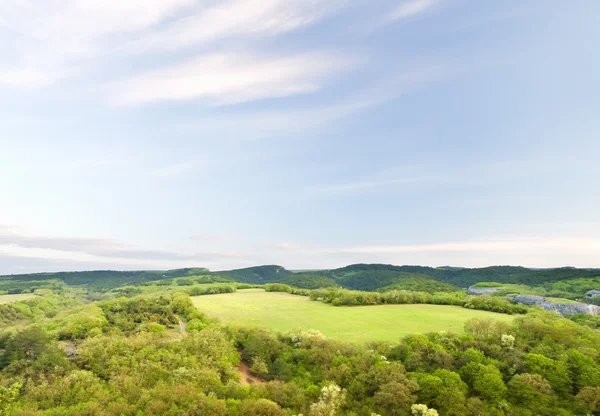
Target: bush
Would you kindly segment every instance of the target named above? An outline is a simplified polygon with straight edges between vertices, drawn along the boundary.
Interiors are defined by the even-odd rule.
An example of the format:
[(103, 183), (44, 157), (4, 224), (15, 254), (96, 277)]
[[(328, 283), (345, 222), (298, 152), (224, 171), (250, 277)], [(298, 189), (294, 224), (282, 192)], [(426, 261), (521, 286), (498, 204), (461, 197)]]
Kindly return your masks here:
[(222, 286), (211, 286), (207, 287), (201, 286), (195, 286), (190, 289), (189, 294), (192, 296), (210, 295), (215, 294), (229, 293), (233, 293), (237, 290), (235, 286), (229, 285), (224, 285)]

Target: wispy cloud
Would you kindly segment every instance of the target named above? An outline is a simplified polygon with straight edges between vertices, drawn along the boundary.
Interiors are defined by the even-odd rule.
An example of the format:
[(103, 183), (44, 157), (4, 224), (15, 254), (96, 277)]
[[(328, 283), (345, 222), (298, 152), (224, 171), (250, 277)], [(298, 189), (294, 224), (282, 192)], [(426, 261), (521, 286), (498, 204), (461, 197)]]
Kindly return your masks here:
[(196, 3), (196, 0), (129, 0), (125, 2), (114, 0), (99, 1), (79, 0), (68, 1), (56, 0), (35, 0), (29, 1), (7, 0), (0, 3), (0, 38), (6, 42), (3, 48), (5, 52), (15, 58), (0, 67), (0, 72), (8, 75), (0, 83), (24, 87), (42, 86), (68, 75), (77, 73), (76, 68), (84, 64), (86, 59), (102, 57), (118, 49), (125, 37), (138, 34)]
[[(246, 43), (249, 36), (271, 37), (311, 25), (345, 7), (346, 0), (207, 0), (129, 0), (124, 2), (119, 0), (94, 1), (86, 0), (35, 0), (29, 1), (7, 0), (0, 3), (0, 39), (5, 40), (2, 51), (12, 58), (0, 67), (0, 84), (29, 88), (46, 85), (69, 74), (81, 74), (81, 69), (92, 63), (95, 69), (117, 57), (119, 61), (142, 54), (169, 53), (185, 48), (203, 46), (203, 54), (213, 54), (224, 46), (220, 40), (234, 41), (244, 46), (246, 52), (255, 52), (256, 47)], [(309, 86), (303, 85), (300, 91), (305, 91)]]
[(200, 251), (194, 250), (176, 251), (142, 248), (123, 243), (117, 240), (93, 238), (77, 238), (50, 236), (39, 236), (17, 233), (0, 229), (0, 255), (15, 258), (28, 258), (42, 260), (69, 262), (73, 264), (79, 264), (81, 268), (88, 268), (90, 264), (103, 265), (107, 268), (120, 267), (157, 268), (195, 266), (207, 264), (214, 264), (225, 261), (239, 261), (241, 254), (234, 251)]
[(199, 45), (225, 38), (256, 35), (265, 36), (272, 36), (291, 31), (313, 24), (341, 9), (347, 1), (333, 0), (326, 1), (320, 0), (229, 0), (231, 1), (214, 2), (206, 7), (198, 7), (190, 14), (184, 18), (175, 20), (165, 28), (131, 43), (125, 47), (130, 50), (144, 51), (151, 50), (170, 50)]
[(133, 259), (147, 259), (174, 260), (191, 259), (195, 257), (192, 255), (162, 250), (153, 250), (134, 247), (128, 245), (114, 240), (93, 238), (80, 238), (58, 237), (37, 236), (7, 232), (0, 230), (0, 246), (10, 246), (14, 248), (48, 250), (62, 252), (80, 253), (90, 255), (102, 257), (113, 257)]
[(600, 239), (586, 238), (516, 238), (512, 239), (501, 239), (457, 242), (430, 244), (408, 245), (370, 246), (324, 249), (332, 253), (390, 254), (425, 252), (489, 252), (506, 251), (529, 250), (546, 250), (563, 249), (589, 251), (595, 251), (600, 252)]
[(267, 110), (259, 112), (255, 111), (218, 114), (190, 123), (182, 123), (178, 127), (186, 130), (190, 129), (211, 132), (220, 137), (233, 136), (237, 139), (243, 138), (249, 140), (253, 140), (279, 136), (305, 134), (312, 129), (319, 128), (326, 124), (342, 120), (364, 111), (395, 99), (436, 82), (449, 78), (463, 71), (462, 68), (440, 62), (430, 62), (417, 65), (394, 76), (375, 83), (356, 92), (329, 103), (325, 103), (310, 107), (294, 108), (283, 110)]
[(436, 6), (441, 0), (404, 0), (388, 15), (387, 20), (392, 21), (404, 19), (412, 17), (426, 12), (430, 10)]
[(216, 53), (209, 55), (205, 55), (185, 63), (132, 78), (119, 83), (114, 87), (117, 91), (116, 103), (124, 105), (137, 105), (166, 100), (178, 100), (205, 99), (213, 105), (222, 105), (266, 98), (279, 97), (315, 91), (321, 87), (321, 80), (332, 72), (351, 68), (354, 64), (352, 59), (334, 54), (314, 53), (302, 55), (275, 57), (252, 54)]
[(356, 263), (414, 264), (433, 266), (448, 265), (470, 267), (483, 267), (493, 265), (520, 265), (528, 267), (561, 267), (566, 266), (589, 267), (600, 267), (598, 260), (600, 253), (600, 239), (575, 237), (516, 237), (512, 238), (496, 238), (438, 243), (386, 245), (340, 246), (291, 245), (280, 251), (285, 254), (285, 259), (295, 267), (336, 267)]

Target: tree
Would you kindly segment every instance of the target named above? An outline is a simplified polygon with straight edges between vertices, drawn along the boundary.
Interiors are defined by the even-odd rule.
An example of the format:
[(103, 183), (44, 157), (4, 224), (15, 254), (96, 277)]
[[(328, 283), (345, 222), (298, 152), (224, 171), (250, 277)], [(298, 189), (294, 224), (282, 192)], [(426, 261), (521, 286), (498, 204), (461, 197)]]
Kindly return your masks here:
[(572, 388), (572, 382), (566, 362), (552, 359), (540, 354), (529, 353), (525, 357), (525, 361), (527, 365), (528, 372), (534, 374), (538, 374), (548, 380), (555, 391), (562, 394), (567, 394), (571, 392)]
[(267, 399), (262, 398), (257, 400), (246, 400), (241, 404), (240, 409), (240, 415), (245, 416), (285, 416), (285, 412), (282, 410), (278, 404), (272, 401)]
[(436, 371), (432, 374), (416, 373), (411, 373), (410, 377), (418, 383), (419, 387), (417, 394), (420, 403), (437, 408), (445, 415), (464, 415), (466, 411), (465, 407), (466, 397), (468, 390), (468, 386), (463, 382), (458, 374), (451, 371), (441, 369)]
[(51, 342), (51, 338), (48, 333), (39, 327), (33, 326), (21, 331), (12, 336), (7, 343), (6, 350), (4, 354), (4, 359), (2, 360), (2, 364), (7, 365), (11, 362), (18, 360), (22, 360), (35, 361), (48, 347)]
[(0, 416), (8, 416), (12, 414), (12, 408), (15, 401), (19, 393), (21, 387), (21, 383), (13, 383), (10, 387), (6, 387), (0, 386)]
[(579, 393), (576, 397), (579, 402), (583, 404), (588, 412), (600, 413), (600, 387), (584, 387)]
[(533, 374), (526, 373), (515, 375), (508, 383), (508, 398), (510, 402), (523, 408), (528, 410), (533, 414), (546, 414), (555, 397), (550, 383), (539, 374)]
[(382, 407), (389, 415), (401, 415), (406, 414), (410, 406), (414, 401), (414, 397), (412, 394), (416, 389), (416, 382), (401, 383), (396, 381), (391, 381), (381, 386), (377, 393), (375, 395), (375, 400), (378, 406)]
[(310, 416), (335, 416), (338, 410), (343, 404), (345, 401), (345, 392), (337, 385), (332, 384), (322, 388), (320, 398), (318, 402), (314, 403), (310, 406)]
[(411, 406), (411, 412), (413, 416), (439, 416), (438, 412), (434, 409), (432, 409), (428, 408), (425, 404), (415, 404)]
[(506, 392), (506, 387), (503, 381), (502, 376), (498, 368), (492, 365), (484, 365), (476, 363), (471, 363), (461, 368), (460, 373), (462, 379), (466, 381), (473, 391), (485, 399), (491, 402), (497, 402), (503, 399)]

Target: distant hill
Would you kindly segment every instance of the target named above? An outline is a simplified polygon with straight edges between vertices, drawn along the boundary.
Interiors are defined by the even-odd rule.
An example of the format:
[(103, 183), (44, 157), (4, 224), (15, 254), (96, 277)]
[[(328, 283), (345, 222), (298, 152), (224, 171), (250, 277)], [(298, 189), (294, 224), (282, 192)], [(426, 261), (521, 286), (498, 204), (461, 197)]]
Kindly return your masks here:
[(20, 275), (0, 276), (0, 291), (4, 287), (24, 288), (29, 284), (33, 287), (42, 287), (44, 281), (60, 281), (73, 286), (89, 286), (94, 290), (107, 290), (117, 287), (190, 276), (208, 275), (251, 284), (282, 283), (302, 288), (341, 287), (358, 290), (375, 291), (387, 288), (432, 291), (447, 291), (470, 286), (479, 282), (490, 282), (521, 284), (536, 286), (573, 279), (599, 277), (600, 271), (592, 269), (560, 268), (556, 269), (532, 269), (514, 266), (496, 266), (481, 268), (406, 266), (400, 266), (381, 264), (355, 264), (336, 269), (328, 270), (312, 270), (293, 272), (278, 265), (265, 265), (240, 269), (211, 272), (204, 268), (191, 268), (163, 271), (97, 271), (42, 273)]
[(117, 287), (131, 285), (137, 285), (148, 282), (174, 278), (198, 275), (202, 275), (210, 273), (207, 268), (187, 268), (165, 271), (114, 271), (110, 270), (44, 273), (0, 276), (0, 290), (5, 286), (19, 286), (16, 282), (24, 283), (31, 282), (33, 288), (44, 286), (44, 281), (61, 281), (72, 286), (90, 286), (95, 290), (107, 290)]
[(595, 270), (570, 268), (540, 269), (535, 270), (517, 266), (494, 266), (482, 268), (460, 268), (456, 267), (446, 268), (437, 268), (421, 266), (400, 266), (380, 264), (357, 264), (322, 272), (324, 276), (332, 277), (337, 280), (344, 279), (351, 275), (365, 275), (384, 274), (388, 272), (398, 272), (424, 275), (439, 281), (465, 288), (476, 283), (484, 281), (492, 281), (502, 283), (514, 283), (532, 285), (538, 285), (549, 282), (554, 282), (576, 278), (584, 278), (595, 277), (599, 275), (599, 271)]
[(280, 266), (261, 266), (215, 273), (241, 282), (258, 284), (279, 282), (299, 287), (310, 288), (336, 286), (357, 290), (376, 291), (386, 287), (405, 288), (419, 287), (419, 280), (423, 287), (434, 288), (433, 280), (446, 285), (438, 285), (438, 291), (446, 291), (458, 287), (465, 288), (478, 282), (489, 281), (520, 284), (535, 285), (577, 278), (597, 277), (600, 273), (596, 270), (568, 268), (548, 269), (532, 269), (516, 266), (494, 266), (483, 268), (440, 267), (412, 266), (400, 266), (380, 264), (355, 264), (331, 270), (292, 272)]
[(245, 283), (260, 284), (279, 282), (287, 276), (293, 274), (292, 272), (281, 266), (275, 265), (262, 265), (264, 266), (259, 266), (233, 270), (212, 272), (214, 274), (230, 278), (236, 281)]
[(297, 273), (288, 270), (281, 266), (273, 265), (267, 265), (265, 266), (260, 266), (234, 270), (213, 272), (212, 274), (232, 279), (239, 282), (255, 284), (282, 283), (300, 288), (313, 289), (325, 287), (335, 287), (340, 285), (336, 281), (328, 277), (313, 271)]

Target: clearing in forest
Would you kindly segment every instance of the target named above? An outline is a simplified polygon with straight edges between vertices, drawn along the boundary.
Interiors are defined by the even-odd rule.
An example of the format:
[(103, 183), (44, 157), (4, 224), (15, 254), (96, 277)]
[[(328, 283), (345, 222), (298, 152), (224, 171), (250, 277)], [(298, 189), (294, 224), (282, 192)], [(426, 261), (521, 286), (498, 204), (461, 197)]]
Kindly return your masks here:
[(235, 293), (200, 296), (192, 298), (196, 307), (211, 316), (222, 319), (226, 323), (259, 326), (280, 332), (286, 332), (292, 330), (301, 330), (316, 329), (328, 337), (341, 340), (362, 342), (378, 340), (387, 341), (394, 341), (407, 334), (440, 331), (463, 332), (465, 321), (471, 318), (492, 318), (507, 322), (513, 321), (514, 316), (453, 306), (420, 304), (412, 305), (390, 305), (338, 307), (311, 300), (305, 297), (275, 292), (266, 292), (261, 289), (239, 290)]
[(10, 295), (0, 295), (0, 304), (3, 304), (18, 301), (25, 300), (31, 298), (36, 295), (28, 294), (12, 294)]

